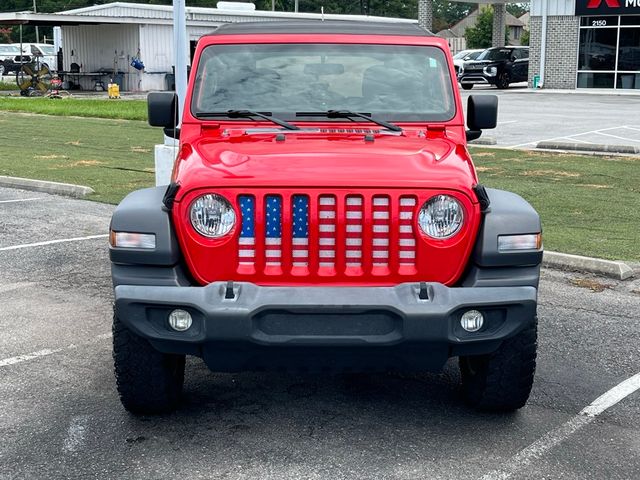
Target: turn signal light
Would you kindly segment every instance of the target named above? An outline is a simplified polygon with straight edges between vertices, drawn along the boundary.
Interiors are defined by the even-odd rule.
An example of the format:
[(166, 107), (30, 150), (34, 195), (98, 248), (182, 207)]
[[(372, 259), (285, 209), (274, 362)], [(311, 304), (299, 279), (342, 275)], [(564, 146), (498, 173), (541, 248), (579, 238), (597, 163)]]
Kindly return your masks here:
[(112, 230), (110, 233), (110, 245), (114, 248), (152, 249), (156, 249), (156, 239), (155, 234), (151, 234), (128, 232), (116, 232)]
[(498, 251), (503, 252), (507, 251), (530, 250), (539, 250), (542, 246), (542, 235), (538, 233), (536, 234), (512, 235), (504, 235), (498, 236)]

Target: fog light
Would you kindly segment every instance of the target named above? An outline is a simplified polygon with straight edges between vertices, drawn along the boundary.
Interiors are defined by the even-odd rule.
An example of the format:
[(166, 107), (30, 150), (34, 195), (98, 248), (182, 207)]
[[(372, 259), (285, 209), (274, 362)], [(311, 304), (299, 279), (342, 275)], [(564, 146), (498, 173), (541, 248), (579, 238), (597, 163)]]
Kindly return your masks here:
[(172, 328), (177, 331), (182, 332), (187, 330), (191, 327), (192, 323), (192, 319), (191, 315), (187, 311), (180, 309), (176, 309), (171, 312), (169, 316), (169, 323)]
[(462, 327), (465, 331), (472, 332), (476, 332), (482, 328), (484, 321), (482, 313), (476, 310), (471, 310), (464, 313), (460, 321)]

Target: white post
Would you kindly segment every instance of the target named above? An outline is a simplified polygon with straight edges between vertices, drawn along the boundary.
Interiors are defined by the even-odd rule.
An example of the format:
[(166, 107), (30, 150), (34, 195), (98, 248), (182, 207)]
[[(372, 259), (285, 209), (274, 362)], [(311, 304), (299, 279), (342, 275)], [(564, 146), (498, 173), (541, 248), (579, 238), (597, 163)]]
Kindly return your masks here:
[(185, 0), (173, 0), (174, 14), (173, 22), (174, 36), (175, 68), (175, 78), (176, 92), (178, 96), (179, 112), (179, 119), (183, 111), (187, 87), (187, 68), (188, 46), (186, 23), (186, 17)]
[[(188, 42), (186, 26), (186, 15), (185, 0), (173, 0), (173, 18), (175, 79), (176, 93), (178, 97), (178, 118), (180, 119), (184, 108), (187, 86), (187, 68)], [(164, 136), (164, 144), (156, 145), (154, 150), (155, 162), (155, 174), (157, 186), (169, 184), (177, 152), (178, 142), (176, 139)]]
[(540, 62), (540, 77), (538, 85), (538, 88), (543, 88), (545, 81), (545, 73), (546, 53), (547, 31), (547, 16), (548, 11), (547, 8), (548, 0), (542, 0), (542, 18), (541, 39)]

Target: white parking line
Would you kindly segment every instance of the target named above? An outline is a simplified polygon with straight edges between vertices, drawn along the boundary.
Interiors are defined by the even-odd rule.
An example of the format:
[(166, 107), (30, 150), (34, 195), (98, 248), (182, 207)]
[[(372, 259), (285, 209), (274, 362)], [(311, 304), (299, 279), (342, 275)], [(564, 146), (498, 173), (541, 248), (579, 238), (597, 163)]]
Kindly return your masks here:
[(580, 415), (584, 415), (590, 417), (595, 417), (636, 391), (640, 389), (640, 373), (637, 374), (622, 382), (599, 397), (587, 407), (580, 412)]
[(5, 200), (0, 200), (0, 204), (9, 203), (13, 203), (24, 202), (40, 200), (41, 198), (42, 197), (38, 197), (36, 198), (17, 199)]
[(89, 345), (105, 339), (111, 338), (112, 334), (109, 333), (96, 336), (91, 340), (78, 345), (74, 344), (69, 345), (66, 347), (55, 349), (45, 349), (34, 352), (0, 360), (0, 367), (8, 366), (38, 358), (58, 353), (67, 350), (77, 349), (80, 346)]
[(75, 242), (80, 241), (96, 239), (103, 238), (107, 238), (109, 234), (101, 234), (99, 235), (95, 235), (83, 237), (79, 237), (46, 241), (27, 244), (17, 245), (5, 247), (0, 247), (0, 252), (5, 251), (21, 249), (35, 247), (44, 246), (61, 243)]
[(527, 145), (536, 144), (540, 142), (544, 142), (566, 138), (570, 138), (574, 136), (577, 136), (593, 134), (609, 130), (613, 130), (621, 128), (619, 125), (615, 127), (611, 127), (603, 129), (595, 130), (584, 132), (580, 132), (568, 135), (560, 136), (538, 140), (536, 140), (520, 144), (514, 145), (509, 146), (509, 148), (518, 148), (523, 147)]
[(621, 137), (616, 135), (605, 133), (599, 132), (595, 132), (596, 134), (613, 138), (619, 139), (625, 141), (629, 141), (633, 142), (640, 143), (640, 140), (636, 140), (629, 138), (625, 137)]
[(52, 350), (48, 349), (44, 349), (39, 351), (13, 357), (2, 360), (0, 360), (0, 367), (11, 365), (34, 359), (40, 357), (50, 355), (61, 351), (64, 349), (58, 349)]
[(542, 456), (548, 451), (591, 422), (599, 415), (628, 396), (640, 389), (640, 373), (637, 374), (622, 382), (596, 399), (572, 418), (558, 427), (552, 430), (527, 447), (521, 450), (498, 469), (484, 475), (480, 480), (503, 480), (507, 479)]

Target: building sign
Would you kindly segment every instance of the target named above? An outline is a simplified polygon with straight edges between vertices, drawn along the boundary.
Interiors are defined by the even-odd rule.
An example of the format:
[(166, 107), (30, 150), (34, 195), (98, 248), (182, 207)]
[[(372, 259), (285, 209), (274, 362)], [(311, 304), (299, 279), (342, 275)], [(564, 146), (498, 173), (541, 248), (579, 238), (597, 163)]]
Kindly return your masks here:
[(603, 15), (626, 15), (624, 14), (640, 15), (640, 0), (576, 0), (576, 16)]

